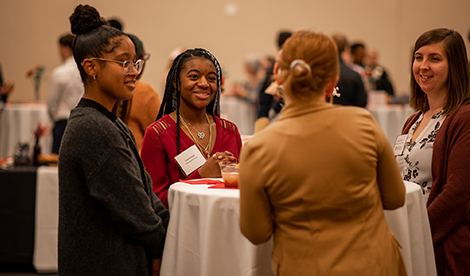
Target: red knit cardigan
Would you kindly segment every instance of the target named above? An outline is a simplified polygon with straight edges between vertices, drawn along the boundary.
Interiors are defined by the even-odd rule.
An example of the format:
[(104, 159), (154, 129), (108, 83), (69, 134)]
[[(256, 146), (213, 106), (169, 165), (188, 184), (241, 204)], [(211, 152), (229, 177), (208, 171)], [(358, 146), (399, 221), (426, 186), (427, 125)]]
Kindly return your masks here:
[[(470, 103), (462, 106), (447, 116), (439, 130), (434, 143), (432, 157), (432, 173), (433, 181), (427, 204), (427, 208), (431, 229), (438, 275), (468, 275), (470, 271), (470, 155)], [(416, 112), (405, 123), (402, 134), (406, 134), (422, 112)]]

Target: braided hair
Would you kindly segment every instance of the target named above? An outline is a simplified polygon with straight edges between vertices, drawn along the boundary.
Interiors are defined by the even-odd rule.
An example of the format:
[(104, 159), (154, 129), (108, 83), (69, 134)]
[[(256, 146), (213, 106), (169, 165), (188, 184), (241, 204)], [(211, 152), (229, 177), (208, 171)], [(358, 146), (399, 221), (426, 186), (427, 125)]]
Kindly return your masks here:
[(176, 111), (177, 125), (176, 137), (177, 151), (178, 155), (180, 152), (180, 115), (179, 111), (180, 103), (180, 72), (182, 68), (189, 59), (196, 57), (202, 57), (212, 61), (216, 69), (217, 77), (217, 90), (214, 98), (206, 108), (206, 113), (213, 115), (220, 116), (220, 101), (221, 87), (222, 73), (219, 62), (217, 60), (209, 51), (201, 48), (196, 48), (194, 49), (189, 49), (177, 56), (173, 62), (172, 66), (168, 73), (166, 81), (165, 90), (161, 106), (156, 120), (158, 120), (164, 116), (173, 112)]

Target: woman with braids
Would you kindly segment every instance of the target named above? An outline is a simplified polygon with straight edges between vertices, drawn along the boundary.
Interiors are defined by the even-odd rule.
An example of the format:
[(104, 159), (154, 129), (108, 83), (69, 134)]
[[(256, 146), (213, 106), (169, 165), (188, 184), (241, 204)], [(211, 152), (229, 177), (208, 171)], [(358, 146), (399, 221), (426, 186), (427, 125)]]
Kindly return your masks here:
[[(219, 118), (219, 105), (221, 86), (221, 71), (220, 66), (216, 58), (206, 50), (197, 48), (187, 50), (176, 57), (168, 74), (163, 99), (156, 122), (148, 127), (143, 138), (141, 156), (146, 169), (152, 177), (153, 189), (164, 205), (168, 206), (167, 195), (170, 185), (182, 179), (206, 178), (221, 177), (219, 166), (219, 162), (236, 163), (242, 146), (241, 138), (237, 128), (232, 122)], [(204, 164), (189, 175), (185, 175), (174, 158), (194, 144), (206, 160)]]
[(285, 104), (278, 120), (246, 142), (240, 158), (240, 218), (241, 232), (255, 244), (266, 242), (273, 236), (272, 268), (275, 275), (356, 275), (385, 275), (390, 276), (407, 275), (399, 247), (385, 219), (383, 209), (394, 209), (403, 205), (405, 200), (405, 188), (391, 147), (387, 138), (371, 114), (363, 108), (334, 105), (325, 102), (325, 96), (333, 92), (338, 80), (340, 66), (335, 44), (331, 38), (323, 34), (306, 31), (299, 31), (291, 36), (284, 44), (274, 71), (276, 83), (280, 86)]
[(143, 60), (137, 60), (134, 45), (128, 36), (117, 29), (107, 26), (94, 7), (78, 5), (70, 18), (72, 32), (77, 35), (74, 42), (73, 54), (84, 84), (85, 92), (77, 107), (72, 110), (61, 145), (59, 160), (59, 224), (58, 247), (58, 272), (63, 276), (74, 275), (158, 275), (160, 267), (166, 230), (168, 223), (168, 211), (152, 191), (150, 176), (145, 171), (137, 149), (133, 135), (127, 126), (110, 111), (118, 100), (127, 100), (132, 96), (137, 76), (142, 70)]

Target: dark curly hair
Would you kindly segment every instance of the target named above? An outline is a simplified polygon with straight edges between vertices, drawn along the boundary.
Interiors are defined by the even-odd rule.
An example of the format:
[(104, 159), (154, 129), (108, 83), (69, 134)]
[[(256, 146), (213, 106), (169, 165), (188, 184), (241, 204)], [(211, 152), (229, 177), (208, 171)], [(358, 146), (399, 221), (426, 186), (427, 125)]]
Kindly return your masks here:
[(73, 45), (73, 55), (81, 76), (83, 83), (88, 83), (88, 76), (85, 72), (82, 65), (83, 60), (90, 57), (101, 57), (103, 52), (107, 53), (111, 53), (115, 48), (120, 46), (120, 40), (115, 38), (126, 35), (118, 29), (108, 26), (106, 21), (102, 18), (97, 10), (93, 6), (79, 4), (75, 9), (74, 12), (70, 17), (71, 29), (72, 33), (76, 35)]

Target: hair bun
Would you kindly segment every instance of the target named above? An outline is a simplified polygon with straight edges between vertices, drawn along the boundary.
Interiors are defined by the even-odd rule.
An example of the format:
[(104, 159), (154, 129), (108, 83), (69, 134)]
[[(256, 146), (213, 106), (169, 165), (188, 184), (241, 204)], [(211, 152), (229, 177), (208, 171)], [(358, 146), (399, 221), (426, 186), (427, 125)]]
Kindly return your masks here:
[(79, 4), (75, 9), (73, 14), (69, 18), (71, 25), (71, 32), (76, 35), (80, 35), (81, 34), (86, 33), (101, 26), (102, 25), (106, 25), (106, 21), (102, 18), (101, 18), (99, 13), (94, 7), (87, 5), (83, 5)]
[(311, 72), (311, 68), (310, 65), (303, 60), (301, 59), (296, 59), (292, 61), (290, 65), (290, 69), (293, 71), (293, 75), (298, 77), (306, 75), (310, 73)]

